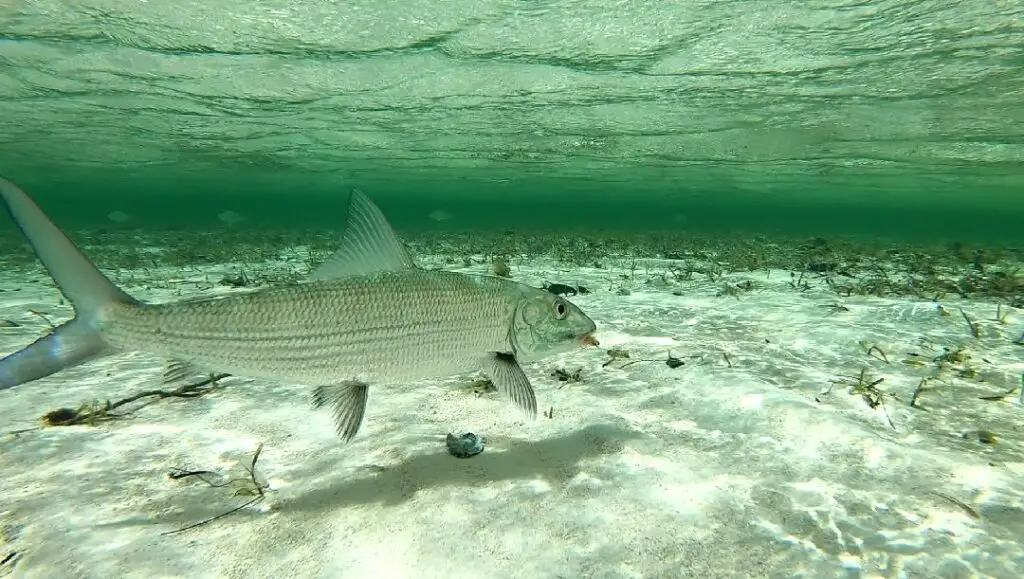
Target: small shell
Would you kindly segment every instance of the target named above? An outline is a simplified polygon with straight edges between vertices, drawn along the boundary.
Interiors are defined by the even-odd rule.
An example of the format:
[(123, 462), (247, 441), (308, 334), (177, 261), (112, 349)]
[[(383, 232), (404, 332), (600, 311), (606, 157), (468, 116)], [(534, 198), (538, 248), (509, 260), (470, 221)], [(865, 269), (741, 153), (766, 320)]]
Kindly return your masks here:
[(961, 435), (963, 439), (976, 440), (979, 442), (986, 444), (998, 444), (998, 436), (993, 432), (986, 430), (974, 430), (972, 431), (965, 432)]
[(484, 449), (485, 442), (483, 438), (471, 433), (465, 433), (458, 436), (448, 433), (446, 439), (447, 448), (452, 455), (459, 458), (468, 458), (481, 453)]

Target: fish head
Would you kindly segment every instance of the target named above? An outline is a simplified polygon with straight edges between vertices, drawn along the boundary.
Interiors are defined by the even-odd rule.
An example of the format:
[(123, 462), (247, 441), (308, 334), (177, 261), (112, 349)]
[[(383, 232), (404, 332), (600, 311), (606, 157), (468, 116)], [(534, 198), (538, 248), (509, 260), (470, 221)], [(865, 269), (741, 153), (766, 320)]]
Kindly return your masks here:
[(562, 297), (542, 289), (530, 288), (523, 288), (523, 294), (517, 305), (510, 332), (517, 358), (525, 360), (535, 359), (558, 353), (570, 351), (585, 346), (599, 344), (592, 334), (596, 331), (596, 323), (582, 311), (579, 307)]

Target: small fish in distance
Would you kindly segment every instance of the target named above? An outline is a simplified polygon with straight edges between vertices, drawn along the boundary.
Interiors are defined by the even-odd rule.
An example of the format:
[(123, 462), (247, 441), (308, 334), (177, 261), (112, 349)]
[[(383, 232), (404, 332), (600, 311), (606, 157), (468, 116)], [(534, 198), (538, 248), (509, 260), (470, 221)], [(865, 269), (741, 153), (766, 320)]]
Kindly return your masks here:
[(120, 352), (137, 351), (167, 359), (166, 382), (201, 373), (216, 372), (313, 387), (313, 404), (331, 408), (339, 436), (348, 441), (358, 432), (365, 413), (369, 385), (384, 386), (483, 370), (501, 393), (533, 418), (537, 415), (535, 393), (519, 362), (595, 344), (595, 323), (574, 304), (547, 291), (503, 278), (418, 268), (378, 207), (358, 189), (351, 193), (342, 247), (304, 283), (215, 297), (201, 297), (160, 304), (142, 303), (125, 293), (102, 274), (21, 189), (0, 176), (0, 198), (75, 311), (75, 317), (46, 336), (0, 360), (0, 390), (14, 387), (88, 361)]

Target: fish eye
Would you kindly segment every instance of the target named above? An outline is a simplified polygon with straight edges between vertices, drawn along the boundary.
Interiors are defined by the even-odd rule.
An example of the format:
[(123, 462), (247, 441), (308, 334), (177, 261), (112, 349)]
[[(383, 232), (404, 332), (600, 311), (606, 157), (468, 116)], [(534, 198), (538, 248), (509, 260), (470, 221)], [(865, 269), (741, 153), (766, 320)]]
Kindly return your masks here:
[(567, 313), (566, 305), (560, 301), (555, 303), (555, 314), (558, 319), (564, 319)]

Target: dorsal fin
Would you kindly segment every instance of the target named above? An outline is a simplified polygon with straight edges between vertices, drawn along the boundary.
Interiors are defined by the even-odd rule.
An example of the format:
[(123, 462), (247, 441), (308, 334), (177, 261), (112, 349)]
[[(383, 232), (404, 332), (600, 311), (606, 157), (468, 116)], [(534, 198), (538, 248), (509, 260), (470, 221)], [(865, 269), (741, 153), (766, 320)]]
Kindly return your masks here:
[(350, 197), (346, 227), (342, 240), (341, 248), (329, 259), (311, 274), (311, 280), (321, 280), (414, 268), (416, 264), (378, 207), (363, 193), (357, 189), (353, 189)]

